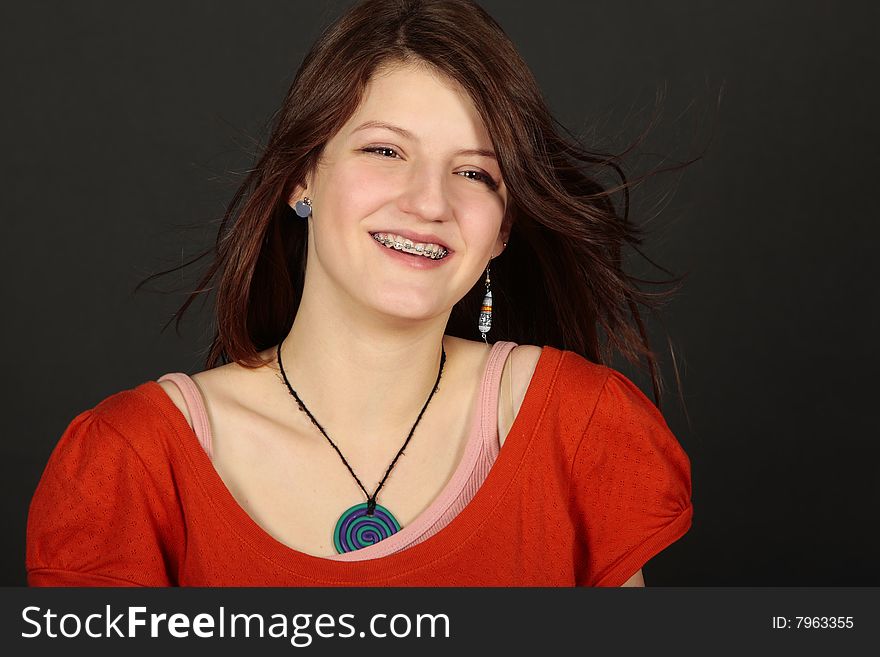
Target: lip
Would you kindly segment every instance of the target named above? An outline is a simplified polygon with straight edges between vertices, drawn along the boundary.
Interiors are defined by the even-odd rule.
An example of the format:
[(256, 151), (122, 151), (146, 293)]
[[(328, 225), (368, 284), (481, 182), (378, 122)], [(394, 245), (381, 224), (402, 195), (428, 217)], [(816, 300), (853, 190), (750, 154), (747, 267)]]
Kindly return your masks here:
[[(429, 270), (441, 267), (449, 261), (453, 255), (451, 249), (444, 258), (436, 260), (419, 256), (412, 256), (393, 248), (386, 247), (370, 235), (370, 241), (388, 257), (393, 261), (410, 268), (418, 270)], [(391, 231), (376, 231), (379, 232), (393, 232)]]
[(423, 234), (412, 231), (395, 229), (381, 229), (370, 231), (371, 236), (377, 233), (389, 233), (401, 236), (414, 242), (420, 242), (428, 244), (432, 243), (440, 246), (447, 250), (450, 254), (454, 252), (450, 247), (437, 236), (433, 234)]

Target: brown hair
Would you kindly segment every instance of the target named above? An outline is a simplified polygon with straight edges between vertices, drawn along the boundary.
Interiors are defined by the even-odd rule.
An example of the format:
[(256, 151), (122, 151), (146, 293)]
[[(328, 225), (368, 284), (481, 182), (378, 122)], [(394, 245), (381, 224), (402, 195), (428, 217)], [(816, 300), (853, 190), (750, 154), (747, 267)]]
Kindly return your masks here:
[[(228, 205), (213, 249), (214, 259), (196, 289), (174, 315), (179, 323), (190, 304), (219, 278), (216, 293), (216, 331), (207, 358), (207, 368), (232, 360), (253, 368), (263, 363), (257, 353), (280, 342), (290, 329), (303, 292), (308, 223), (294, 218), (287, 199), (315, 166), (325, 145), (356, 111), (365, 87), (378, 67), (398, 61), (425, 63), (457, 82), (468, 92), (490, 135), (509, 194), (506, 221), (513, 223), (507, 250), (492, 262), (494, 309), (492, 339), (571, 350), (593, 362), (608, 364), (615, 351), (649, 372), (658, 407), (663, 383), (637, 306), (656, 311), (681, 285), (681, 278), (651, 283), (675, 283), (672, 290), (647, 292), (622, 269), (621, 252), (626, 244), (638, 250), (642, 231), (629, 220), (629, 189), (634, 182), (626, 180), (618, 157), (588, 151), (563, 132), (546, 107), (534, 77), (501, 27), (472, 0), (366, 0), (351, 8), (322, 34), (305, 58), (286, 97), (265, 150)], [(478, 339), (476, 321), (485, 289), (481, 279), (452, 309), (446, 333), (462, 338)], [(602, 184), (610, 172), (618, 182)], [(167, 272), (190, 265), (207, 253)]]

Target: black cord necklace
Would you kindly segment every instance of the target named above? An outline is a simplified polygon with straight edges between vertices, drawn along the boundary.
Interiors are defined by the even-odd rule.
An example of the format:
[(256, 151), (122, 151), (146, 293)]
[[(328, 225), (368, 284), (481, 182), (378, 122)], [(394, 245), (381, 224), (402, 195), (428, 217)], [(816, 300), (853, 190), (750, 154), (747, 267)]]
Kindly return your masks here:
[(376, 502), (377, 496), (395, 464), (412, 437), (414, 431), (438, 387), (446, 359), (445, 349), (441, 341), (441, 359), (437, 378), (431, 392), (406, 440), (392, 462), (372, 496), (366, 490), (339, 449), (307, 408), (291, 385), (286, 375), (281, 358), (281, 342), (277, 348), (277, 358), (282, 378), (288, 390), (296, 401), (300, 410), (304, 412), (337, 452), (367, 497), (367, 502), (354, 505), (341, 514), (333, 533), (333, 541), (338, 554), (362, 548), (384, 539), (400, 530), (400, 524), (389, 510)]

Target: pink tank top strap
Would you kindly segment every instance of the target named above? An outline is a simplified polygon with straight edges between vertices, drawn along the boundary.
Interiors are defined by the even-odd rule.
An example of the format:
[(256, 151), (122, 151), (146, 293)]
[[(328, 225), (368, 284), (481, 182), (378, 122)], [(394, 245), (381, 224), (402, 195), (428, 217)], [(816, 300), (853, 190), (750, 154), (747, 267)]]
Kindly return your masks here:
[(503, 369), (507, 359), (512, 350), (518, 346), (516, 342), (500, 341), (494, 344), (489, 356), (484, 376), (481, 384), (480, 401), (480, 432), (485, 449), (485, 455), (490, 463), (494, 461), (500, 451), (500, 437), (498, 431), (498, 403)]
[(163, 375), (157, 381), (171, 381), (178, 387), (182, 394), (193, 424), (193, 431), (209, 458), (212, 458), (212, 438), (210, 424), (202, 395), (196, 383), (185, 373), (176, 372)]

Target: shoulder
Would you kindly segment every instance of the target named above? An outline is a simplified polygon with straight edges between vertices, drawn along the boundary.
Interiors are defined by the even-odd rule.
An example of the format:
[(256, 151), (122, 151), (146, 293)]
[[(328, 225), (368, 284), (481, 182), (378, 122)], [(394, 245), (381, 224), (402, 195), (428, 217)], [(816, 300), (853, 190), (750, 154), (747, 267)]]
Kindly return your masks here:
[(172, 481), (172, 472), (182, 453), (184, 420), (156, 382), (148, 381), (134, 388), (112, 394), (93, 407), (80, 413), (69, 423), (54, 447), (44, 472), (44, 478), (51, 476), (63, 486), (71, 486), (71, 480), (82, 480), (83, 473), (90, 472), (99, 481), (107, 485), (118, 486), (134, 475), (146, 477), (153, 483)]
[[(514, 417), (521, 405), (543, 351), (538, 345), (516, 345), (507, 356), (502, 371), (501, 388), (502, 394), (509, 394)], [(470, 359), (473, 363), (473, 370), (482, 373), (493, 346), (487, 346), (482, 342), (457, 338), (446, 336), (446, 342), (464, 354), (468, 354)]]
[(591, 361), (576, 352), (568, 350), (557, 350), (550, 348), (558, 354), (558, 363), (559, 375), (566, 384), (574, 386), (576, 391), (580, 391), (586, 388), (602, 387), (615, 370), (605, 365)]
[(606, 368), (607, 372), (600, 393), (574, 455), (570, 478), (570, 498), (585, 539), (585, 554), (579, 580), (587, 586), (620, 586), (632, 578), (647, 560), (682, 536), (690, 526), (692, 514), (690, 461), (660, 412), (635, 383), (616, 370)]
[(681, 509), (689, 503), (691, 479), (689, 459), (658, 408), (635, 383), (618, 371), (608, 368), (608, 373), (576, 452), (573, 471), (580, 474), (582, 481), (608, 482), (610, 474), (622, 486), (624, 481), (648, 495), (668, 494), (674, 507)]
[(556, 441), (564, 446), (569, 460), (574, 458), (577, 463), (576, 469), (584, 471), (597, 464), (609, 464), (613, 461), (624, 463), (640, 463), (650, 468), (653, 459), (659, 467), (667, 464), (684, 476), (688, 467), (687, 458), (657, 407), (634, 382), (622, 373), (608, 366), (595, 363), (572, 351), (545, 347), (533, 379), (534, 391), (533, 400), (540, 400), (540, 408), (532, 404), (532, 412), (541, 414), (546, 430), (553, 433)]
[(178, 426), (175, 407), (167, 393), (163, 394), (164, 387), (154, 381), (148, 381), (133, 388), (116, 393), (106, 398), (94, 407), (91, 411), (99, 423), (109, 426), (137, 446), (144, 442), (143, 438), (167, 433)]
[(151, 494), (164, 499), (173, 488), (173, 462), (177, 441), (173, 439), (174, 429), (163, 416), (165, 410), (151, 398), (157, 395), (155, 384), (146, 383), (136, 388), (111, 395), (92, 408), (77, 415), (68, 425), (54, 447), (42, 475), (30, 509), (35, 517), (54, 518), (59, 516), (61, 506), (74, 515), (83, 509), (106, 505), (116, 500), (121, 504), (132, 497), (131, 491), (138, 488), (143, 495)]
[(671, 437), (672, 435), (664, 417), (654, 402), (649, 399), (639, 386), (619, 371), (605, 367), (606, 373), (591, 424), (597, 429), (603, 426), (616, 426), (623, 424), (643, 432)]
[(638, 419), (640, 423), (661, 425), (668, 431), (665, 420), (659, 409), (634, 382), (621, 372), (608, 366), (593, 362), (573, 351), (551, 349), (556, 357), (552, 377), (553, 393), (562, 405), (580, 407), (585, 413), (585, 418), (594, 429), (603, 420), (622, 422)]
[[(195, 373), (187, 376), (194, 386), (193, 394), (197, 395), (196, 399), (191, 401), (204, 407), (209, 416), (222, 409), (241, 406), (257, 405), (265, 398), (266, 368), (249, 368), (234, 362)], [(167, 397), (180, 412), (192, 429), (193, 418), (185, 395), (177, 383), (168, 379), (157, 382)]]
[(54, 447), (50, 462), (54, 467), (64, 469), (75, 468), (86, 460), (96, 467), (113, 468), (116, 462), (138, 462), (153, 472), (167, 470), (168, 456), (177, 451), (183, 420), (170, 399), (156, 382), (149, 381), (130, 389), (115, 393), (105, 398), (92, 408), (82, 412), (70, 422)]
[(30, 504), (27, 525), (27, 566), (29, 582), (56, 585), (73, 582), (88, 585), (127, 582), (167, 586), (162, 555), (170, 554), (171, 546), (182, 544), (183, 537), (180, 505), (177, 496), (179, 473), (175, 473), (174, 442), (167, 438), (174, 430), (163, 419), (164, 411), (153, 398), (162, 393), (157, 385), (148, 383), (134, 389), (114, 394), (72, 420), (56, 445), (43, 472)]
[[(530, 381), (526, 384), (532, 392), (533, 398), (541, 400), (542, 406), (553, 422), (552, 429), (563, 433), (575, 442), (589, 422), (604, 386), (612, 371), (609, 367), (592, 362), (575, 352), (548, 346), (541, 348), (529, 346), (521, 358), (525, 365), (533, 368), (531, 372), (522, 372), (522, 376), (529, 375)], [(514, 364), (515, 371), (520, 361), (516, 360)]]
[(512, 362), (517, 368), (524, 369), (529, 372), (533, 372), (543, 351), (542, 346), (528, 345), (518, 345), (511, 351), (510, 358)]
[(509, 377), (510, 386), (512, 390), (513, 412), (514, 416), (518, 413), (532, 380), (538, 362), (543, 351), (541, 347), (534, 345), (519, 345), (511, 351), (506, 364), (503, 378)]
[(189, 410), (184, 397), (179, 387), (173, 382), (169, 380), (157, 381), (159, 386), (163, 389), (165, 393), (185, 418), (188, 424), (192, 427), (193, 423)]

